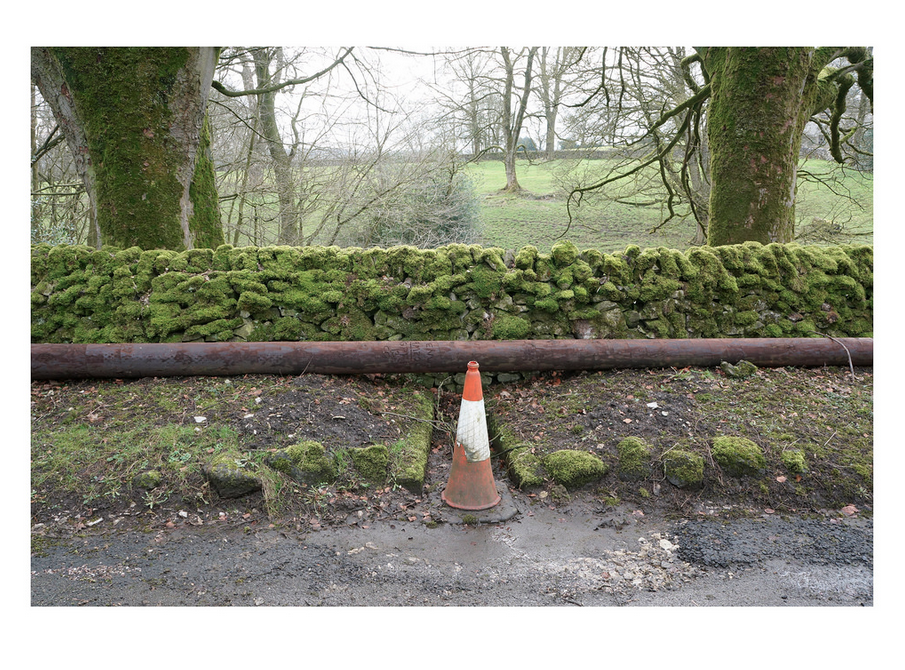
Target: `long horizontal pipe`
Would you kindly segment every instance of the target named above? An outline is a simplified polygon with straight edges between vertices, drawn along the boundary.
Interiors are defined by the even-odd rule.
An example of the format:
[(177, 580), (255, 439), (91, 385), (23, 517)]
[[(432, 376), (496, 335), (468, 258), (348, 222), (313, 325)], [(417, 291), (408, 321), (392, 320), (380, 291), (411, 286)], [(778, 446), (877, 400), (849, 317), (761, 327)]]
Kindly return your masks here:
[(116, 344), (32, 344), (32, 379), (169, 377), (173, 376), (225, 376), (249, 374), (297, 375), (302, 373), (337, 374), (465, 372), (470, 360), (478, 361), (482, 371), (602, 370), (615, 368), (713, 366), (747, 360), (761, 367), (802, 366), (873, 366), (873, 338), (704, 338), (700, 339), (444, 341), (344, 342), (257, 342)]

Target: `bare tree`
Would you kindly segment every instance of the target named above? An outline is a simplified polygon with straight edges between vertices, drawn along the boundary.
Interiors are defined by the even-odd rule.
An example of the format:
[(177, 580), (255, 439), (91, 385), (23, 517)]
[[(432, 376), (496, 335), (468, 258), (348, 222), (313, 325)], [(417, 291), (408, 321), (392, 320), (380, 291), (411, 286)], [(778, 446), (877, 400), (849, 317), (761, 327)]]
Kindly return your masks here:
[[(300, 141), (296, 123), (299, 116), (292, 117), (290, 127), (292, 136), (285, 141), (279, 127), (276, 108), (277, 94), (282, 91), (292, 92), (297, 86), (302, 86), (314, 81), (340, 66), (352, 52), (352, 48), (345, 48), (325, 67), (310, 75), (288, 77), (285, 73), (295, 67), (294, 61), (287, 60), (282, 47), (256, 47), (241, 52), (252, 59), (254, 75), (254, 87), (239, 91), (231, 90), (218, 81), (213, 83), (215, 89), (222, 95), (233, 98), (252, 95), (256, 103), (255, 115), (249, 147), (259, 138), (269, 151), (278, 202), (279, 231), (277, 241), (281, 244), (300, 244), (302, 234), (297, 190), (298, 182), (292, 166)], [(303, 93), (298, 100), (304, 99)]]
[(495, 48), (476, 47), (446, 55), (447, 65), (457, 86), (452, 94), (442, 94), (442, 101), (447, 115), (457, 121), (462, 133), (459, 138), (470, 148), (474, 160), (491, 151), (499, 152), (502, 156), (506, 174), (505, 192), (518, 193), (521, 189), (516, 174), (516, 159), (518, 151), (526, 149), (520, 145), (532, 90), (533, 70), (539, 47), (525, 47), (517, 51), (504, 46)]
[[(539, 47), (523, 47), (518, 54), (514, 54), (508, 47), (500, 47), (499, 52), (503, 63), (502, 114), (500, 125), (504, 143), (504, 162), (506, 174), (506, 185), (503, 190), (509, 193), (516, 193), (521, 191), (516, 172), (516, 158), (523, 125), (525, 120), (532, 83), (532, 66)], [(521, 72), (522, 86), (518, 88), (517, 75), (518, 62), (523, 56), (525, 60), (524, 70)]]
[[(694, 219), (696, 226), (695, 244), (706, 240), (708, 194), (706, 133), (703, 118), (682, 128), (679, 117), (670, 117), (657, 124), (664, 110), (678, 105), (694, 93), (681, 66), (685, 54), (682, 48), (624, 47), (617, 49), (588, 49), (582, 63), (598, 63), (594, 68), (579, 67), (574, 76), (582, 92), (575, 101), (564, 106), (569, 112), (566, 132), (576, 145), (585, 147), (585, 155), (602, 160), (570, 160), (558, 172), (559, 180), (567, 192), (598, 200), (650, 209), (655, 208), (661, 212), (659, 224), (647, 232), (653, 233), (674, 220)], [(573, 199), (568, 202), (570, 216), (576, 212)], [(689, 153), (697, 160), (688, 160)]]
[(69, 244), (86, 243), (90, 221), (88, 198), (83, 184), (77, 172), (60, 127), (49, 108), (33, 84), (31, 88), (31, 239), (33, 243)]
[(545, 124), (545, 137), (544, 150), (548, 160), (553, 160), (556, 147), (557, 129), (557, 122), (566, 91), (566, 76), (575, 70), (578, 62), (587, 50), (581, 47), (541, 47), (538, 61), (537, 94), (543, 108), (543, 117)]
[(441, 119), (448, 121), (455, 139), (459, 141), (476, 158), (490, 147), (500, 144), (498, 137), (499, 98), (498, 89), (492, 77), (493, 65), (493, 51), (481, 48), (473, 48), (462, 51), (440, 52), (435, 56), (444, 60), (445, 74), (441, 86), (434, 83), (429, 84), (434, 92), (441, 110)]
[[(221, 127), (232, 127), (243, 158), (231, 162), (228, 180), (231, 203), (225, 214), (234, 240), (248, 239), (255, 244), (382, 244), (393, 237), (392, 217), (398, 219), (396, 228), (414, 220), (407, 212), (414, 201), (426, 203), (430, 184), (439, 183), (455, 162), (451, 160), (441, 128), (419, 112), (418, 104), (400, 97), (383, 79), (381, 56), (387, 49), (344, 49), (333, 51), (269, 47), (227, 50), (221, 63), (222, 82), (216, 82), (214, 100), (225, 112), (214, 117)], [(418, 244), (415, 233), (400, 231), (396, 237)], [(314, 76), (299, 74), (305, 70), (317, 72)], [(236, 86), (238, 77), (243, 77), (242, 88)]]

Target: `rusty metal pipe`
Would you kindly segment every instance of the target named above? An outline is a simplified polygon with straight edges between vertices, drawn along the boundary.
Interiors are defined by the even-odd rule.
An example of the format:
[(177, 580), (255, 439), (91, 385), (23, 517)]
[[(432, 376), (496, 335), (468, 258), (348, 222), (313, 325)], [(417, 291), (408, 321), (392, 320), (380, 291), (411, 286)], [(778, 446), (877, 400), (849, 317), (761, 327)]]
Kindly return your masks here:
[(346, 342), (260, 342), (113, 344), (32, 344), (31, 371), (33, 380), (80, 378), (123, 378), (181, 376), (225, 376), (249, 374), (299, 375), (303, 373), (340, 374), (465, 372), (469, 360), (479, 360), (482, 371), (598, 370), (603, 369), (653, 367), (718, 366), (723, 360), (733, 364), (745, 359), (761, 367), (802, 366), (873, 366), (873, 338), (704, 338), (700, 339), (444, 341)]

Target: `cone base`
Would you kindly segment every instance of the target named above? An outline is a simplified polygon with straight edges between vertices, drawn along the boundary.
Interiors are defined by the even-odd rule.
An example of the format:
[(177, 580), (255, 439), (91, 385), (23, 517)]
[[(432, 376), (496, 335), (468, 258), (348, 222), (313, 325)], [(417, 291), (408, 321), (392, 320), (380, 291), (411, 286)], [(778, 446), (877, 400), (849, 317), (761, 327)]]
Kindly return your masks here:
[(496, 488), (489, 459), (473, 463), (467, 461), (464, 451), (460, 444), (456, 444), (448, 484), (446, 488), (441, 494), (442, 501), (451, 507), (468, 511), (477, 511), (491, 508), (500, 503), (501, 497)]
[(446, 495), (446, 491), (440, 494), (442, 501), (451, 507), (467, 511), (479, 511), (492, 508), (500, 504), (501, 498), (498, 494), (495, 498), (491, 503), (474, 506), (470, 505), (458, 504), (447, 499)]

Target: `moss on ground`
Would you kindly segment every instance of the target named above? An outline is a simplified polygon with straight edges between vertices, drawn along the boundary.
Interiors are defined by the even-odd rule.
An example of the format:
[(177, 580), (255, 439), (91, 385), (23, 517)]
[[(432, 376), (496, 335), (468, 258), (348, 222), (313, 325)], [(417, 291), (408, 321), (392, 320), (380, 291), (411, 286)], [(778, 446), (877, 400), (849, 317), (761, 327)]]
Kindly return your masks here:
[[(848, 368), (760, 368), (752, 377), (732, 378), (719, 368), (607, 371), (591, 374), (541, 376), (485, 395), (507, 444), (530, 450), (538, 460), (560, 449), (586, 449), (614, 467), (615, 478), (606, 477), (603, 485), (624, 500), (651, 501), (664, 478), (673, 487), (712, 499), (729, 499), (776, 509), (855, 505), (871, 507), (873, 496), (873, 381), (871, 369), (856, 369), (854, 378)], [(649, 448), (651, 473), (640, 479), (623, 479), (623, 473), (633, 470), (635, 456), (643, 459), (642, 442)]]
[[(643, 505), (684, 498), (733, 501), (780, 510), (873, 505), (873, 450), (872, 371), (846, 368), (790, 369), (761, 368), (753, 377), (733, 379), (718, 369), (657, 370), (619, 370), (588, 374), (545, 374), (507, 385), (484, 384), (494, 459), (500, 458), (511, 481), (522, 488), (582, 485), (582, 463), (590, 463), (601, 496)], [(404, 377), (372, 380), (308, 375), (300, 377), (199, 378), (32, 383), (32, 497), (35, 514), (50, 514), (56, 509), (136, 503), (157, 509), (163, 500), (211, 501), (211, 490), (202, 468), (216, 453), (228, 453), (260, 481), (268, 509), (327, 503), (332, 497), (369, 481), (351, 467), (334, 478), (337, 455), (366, 444), (378, 423), (389, 431), (371, 444), (387, 445), (386, 487), (420, 496), (428, 479), (433, 428), (455, 421), (459, 397), (435, 417), (435, 393), (408, 385)], [(757, 466), (753, 476), (730, 477), (725, 453), (726, 439), (730, 445), (754, 444), (764, 459), (745, 458)], [(321, 461), (330, 476), (302, 486), (293, 476), (291, 453), (306, 463)], [(161, 472), (161, 484), (150, 491), (139, 487), (134, 475), (151, 470)], [(583, 452), (578, 468), (561, 467), (553, 453), (564, 451)], [(299, 446), (314, 440), (324, 449)], [(355, 424), (366, 428), (352, 438)], [(362, 417), (380, 421), (363, 424)], [(645, 461), (651, 474), (643, 476)]]
[(799, 449), (791, 449), (782, 451), (780, 455), (781, 460), (790, 473), (797, 475), (807, 474), (808, 470), (806, 458), (803, 451)]
[(545, 456), (542, 460), (543, 465), (554, 481), (564, 486), (568, 489), (575, 489), (601, 478), (607, 474), (609, 468), (601, 459), (587, 452), (575, 450), (559, 450)]
[(665, 477), (672, 484), (680, 489), (700, 487), (703, 483), (704, 475), (704, 460), (701, 455), (680, 449), (668, 451), (662, 458)]
[(383, 484), (387, 477), (387, 469), (389, 461), (389, 449), (384, 445), (370, 445), (372, 446), (350, 449), (348, 453), (358, 473), (368, 482), (375, 484)]
[(619, 442), (617, 449), (619, 459), (618, 464), (618, 471), (620, 479), (631, 481), (643, 480), (649, 477), (652, 471), (651, 464), (651, 447), (640, 437), (628, 437)]
[(270, 454), (266, 460), (267, 464), (272, 468), (287, 475), (297, 482), (310, 485), (329, 484), (336, 480), (338, 473), (336, 460), (328, 455), (323, 444), (313, 440), (303, 440), (286, 448)]
[(421, 491), (425, 481), (433, 427), (434, 411), (433, 401), (430, 392), (414, 391), (412, 395), (413, 402), (405, 436), (390, 448), (389, 479), (395, 484), (416, 493)]
[(238, 498), (260, 490), (262, 486), (260, 479), (245, 466), (246, 462), (243, 456), (237, 452), (226, 452), (215, 455), (204, 468), (205, 473), (214, 489), (221, 498)]
[(736, 477), (764, 475), (766, 467), (766, 460), (760, 447), (749, 439), (731, 436), (718, 436), (713, 439), (712, 454), (715, 461), (729, 474)]

